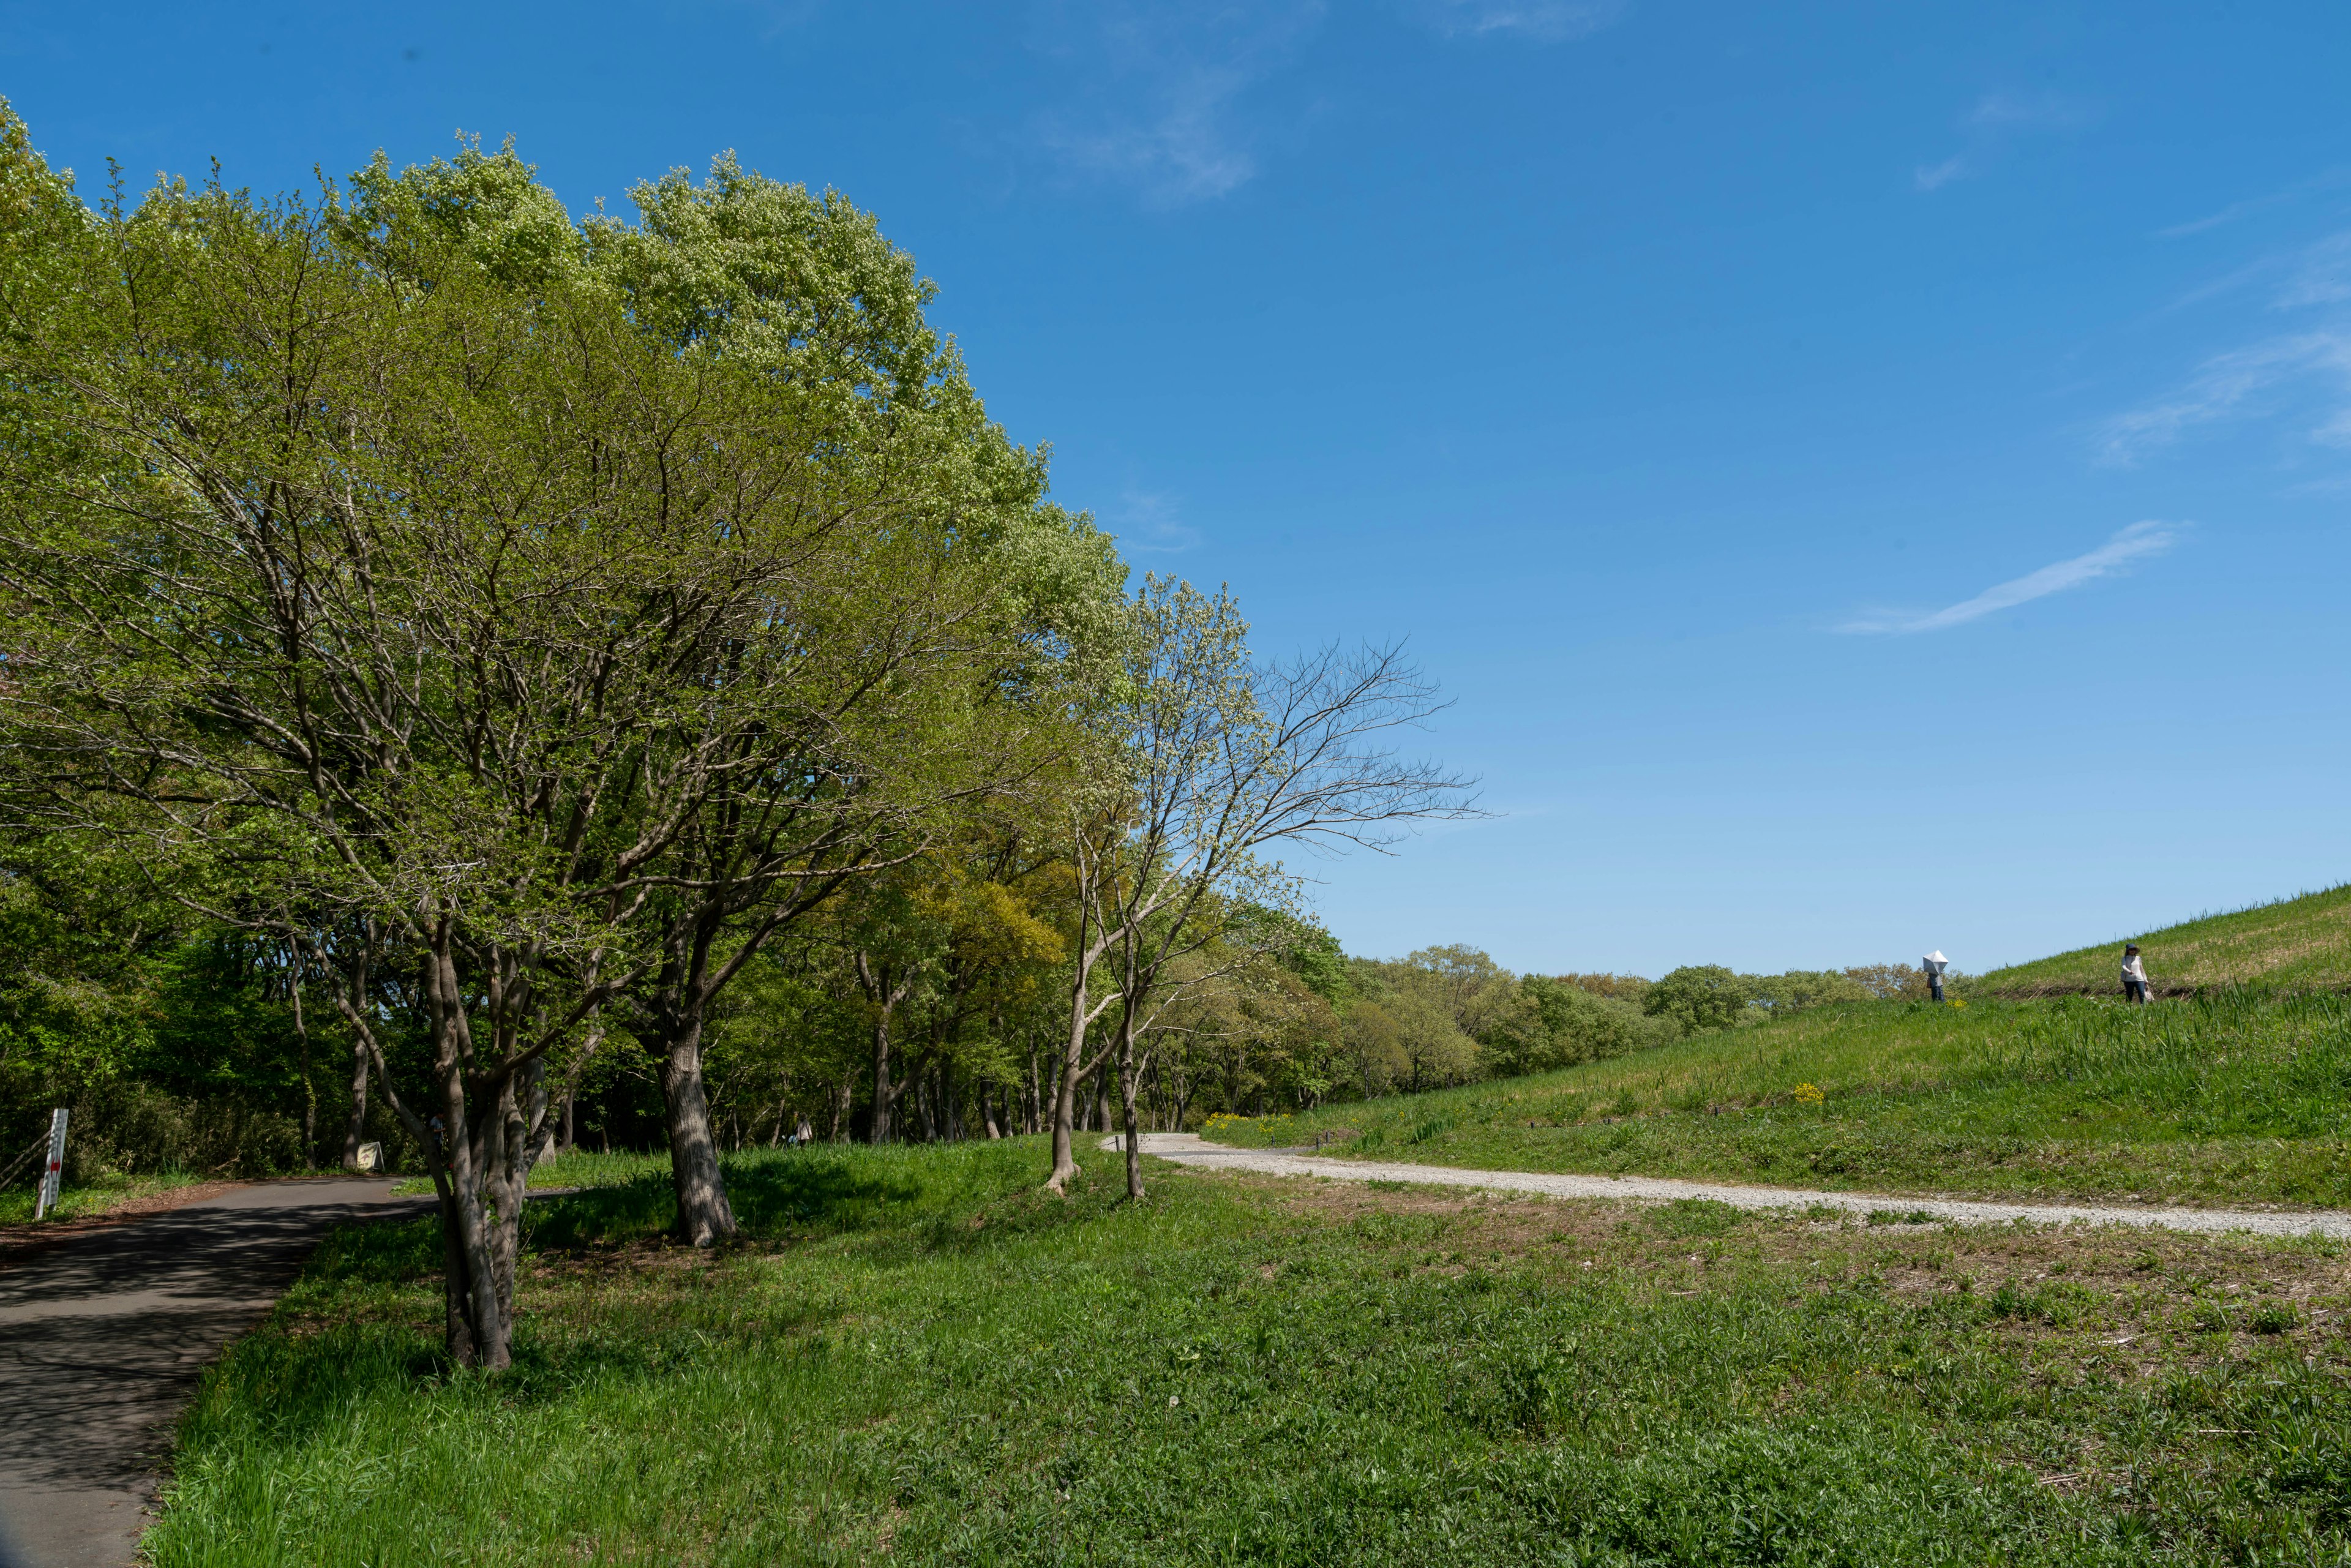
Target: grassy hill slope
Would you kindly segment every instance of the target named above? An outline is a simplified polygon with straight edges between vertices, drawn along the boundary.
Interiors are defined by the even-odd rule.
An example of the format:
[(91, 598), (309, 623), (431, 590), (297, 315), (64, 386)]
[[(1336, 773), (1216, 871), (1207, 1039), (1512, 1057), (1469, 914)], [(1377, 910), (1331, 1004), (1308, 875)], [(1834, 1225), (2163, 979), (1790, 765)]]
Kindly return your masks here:
[(1824, 1009), (1764, 1026), (1693, 1036), (1670, 1046), (1545, 1074), (1330, 1108), (1298, 1117), (1218, 1124), (1219, 1142), (1290, 1145), (1344, 1128), (1328, 1153), (1479, 1168), (1696, 1176), (1854, 1190), (2009, 1197), (2128, 1198), (2193, 1204), (2351, 1206), (2351, 998), (2330, 990), (2273, 996), (2234, 989), (2137, 1009), (2105, 998), (2073, 997), (1951, 1007), (1884, 1001)]
[(1987, 973), (1973, 983), (1976, 992), (2014, 998), (2084, 993), (2103, 994), (2118, 990), (2119, 955), (2126, 939), (2140, 944), (2149, 974), (2159, 994), (2180, 994), (2215, 986), (2250, 984), (2286, 987), (2351, 987), (2351, 883), (2323, 891), (2197, 920)]
[(2351, 883), (2157, 931), (2138, 938), (2166, 1000), (2137, 1009), (2116, 998), (2118, 944), (2086, 948), (1978, 977), (1971, 1006), (1887, 1001), (1835, 1006), (1551, 1073), (1215, 1128), (1219, 1141), (1265, 1145), (1327, 1139), (1328, 1153), (1494, 1169), (1697, 1176), (1895, 1193), (2124, 1199), (2215, 1205), (2351, 1206)]

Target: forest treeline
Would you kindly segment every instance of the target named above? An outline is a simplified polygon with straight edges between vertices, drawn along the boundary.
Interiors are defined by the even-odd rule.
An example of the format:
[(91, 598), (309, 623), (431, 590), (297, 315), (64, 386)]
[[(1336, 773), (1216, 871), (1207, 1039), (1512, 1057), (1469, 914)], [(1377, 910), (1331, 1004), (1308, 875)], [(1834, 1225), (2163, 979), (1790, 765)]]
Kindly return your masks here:
[(394, 171), (384, 160), (303, 197), (172, 181), (89, 200), (0, 106), (0, 1110), (13, 1151), (55, 1103), (73, 1107), (75, 1166), (257, 1173), (349, 1162), (362, 1141), (385, 1142), (440, 1195), (451, 1354), (492, 1368), (507, 1363), (522, 1197), (534, 1162), (574, 1142), (667, 1150), (683, 1239), (705, 1246), (735, 1229), (719, 1155), (744, 1141), (1050, 1134), (1050, 1186), (1077, 1176), (1078, 1134), (1522, 1072), (1859, 992), (1846, 977), (1519, 977), (1459, 947), (1382, 964), (1346, 957), (1313, 920), (1298, 852), (1384, 846), (1420, 821), (1476, 814), (1466, 782), (1402, 745), (1440, 705), (1434, 686), (1391, 645), (1259, 657), (1229, 596), (1127, 571), (1108, 535), (1049, 499), (1046, 458), (990, 422), (911, 259), (852, 204), (717, 162), (637, 186), (632, 217), (574, 218), (509, 147)]

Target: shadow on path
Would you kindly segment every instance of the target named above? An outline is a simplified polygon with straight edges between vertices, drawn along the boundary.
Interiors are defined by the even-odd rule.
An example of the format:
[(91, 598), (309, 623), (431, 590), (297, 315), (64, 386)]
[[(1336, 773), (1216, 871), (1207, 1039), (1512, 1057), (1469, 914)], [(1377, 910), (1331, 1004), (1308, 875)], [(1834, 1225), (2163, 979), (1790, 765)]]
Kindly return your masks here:
[(0, 1471), (0, 1568), (118, 1568), (132, 1561), (174, 1422), (208, 1363), (267, 1310), (329, 1228), (353, 1220), (426, 1213), (431, 1197), (392, 1198), (390, 1180), (336, 1178), (257, 1184), (124, 1226), (92, 1231), (0, 1260), (0, 1400), (8, 1452)]

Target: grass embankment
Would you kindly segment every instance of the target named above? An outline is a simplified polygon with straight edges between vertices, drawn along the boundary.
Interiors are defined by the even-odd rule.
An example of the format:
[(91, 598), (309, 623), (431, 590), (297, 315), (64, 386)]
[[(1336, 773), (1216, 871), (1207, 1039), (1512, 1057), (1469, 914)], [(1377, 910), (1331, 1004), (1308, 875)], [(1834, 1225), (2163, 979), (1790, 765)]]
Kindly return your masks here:
[(1203, 1175), (1154, 1166), (1149, 1201), (1120, 1205), (1110, 1160), (1065, 1203), (1037, 1192), (1044, 1151), (1025, 1142), (913, 1149), (774, 1151), (729, 1162), (748, 1244), (701, 1258), (654, 1239), (671, 1207), (659, 1176), (534, 1205), (514, 1370), (498, 1379), (453, 1372), (438, 1359), (433, 1232), (427, 1223), (350, 1229), (331, 1241), (270, 1321), (213, 1372), (183, 1429), (166, 1511), (146, 1546), (159, 1565), (843, 1562), (1444, 1563), (2351, 1563), (2351, 1371), (2336, 1325), (2351, 1302), (2341, 1249), (2314, 1244), (2023, 1229), (1871, 1228), (1686, 1204), (1653, 1210)]
[(1693, 1037), (1665, 1048), (1551, 1073), (1213, 1129), (1218, 1142), (1298, 1145), (1343, 1127), (1360, 1134), (1330, 1145), (1330, 1154), (1479, 1168), (1710, 1177), (1866, 1191), (2325, 1207), (2351, 1206), (2351, 995), (2223, 992), (2137, 1008), (2086, 997), (1966, 1006), (1880, 1003), (1830, 1008), (1766, 1026)]
[(2210, 988), (2255, 984), (2274, 988), (2351, 988), (2351, 883), (2327, 890), (2197, 920), (1994, 971), (1973, 979), (1974, 993), (2011, 997), (2051, 996), (2069, 993), (2108, 994), (2118, 992), (2120, 954), (2126, 940), (2139, 943), (2151, 981), (2159, 993), (2176, 994)]

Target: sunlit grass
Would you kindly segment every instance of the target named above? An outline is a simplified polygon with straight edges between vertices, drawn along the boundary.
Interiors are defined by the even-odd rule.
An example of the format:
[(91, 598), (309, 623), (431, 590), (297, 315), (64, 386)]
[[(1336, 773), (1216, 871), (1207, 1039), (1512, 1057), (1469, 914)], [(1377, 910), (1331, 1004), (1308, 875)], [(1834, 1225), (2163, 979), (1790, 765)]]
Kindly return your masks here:
[[(110, 1174), (61, 1186), (58, 1202), (44, 1218), (62, 1221), (102, 1216), (127, 1205), (159, 1197), (213, 1179), (198, 1174), (172, 1171), (134, 1176)], [(37, 1186), (28, 1179), (0, 1193), (0, 1226), (32, 1222), (37, 1206)]]
[(1542, 1075), (1321, 1110), (1272, 1129), (1242, 1121), (1218, 1130), (1220, 1142), (1294, 1144), (1332, 1128), (1354, 1132), (1334, 1153), (1484, 1168), (1687, 1176), (1884, 1190), (2331, 1205), (2351, 1202), (2351, 996), (2234, 990), (2137, 1009), (2088, 997), (1947, 1007), (1884, 1003), (1830, 1008), (1763, 1027), (1693, 1037), (1662, 1049)]
[(212, 1375), (182, 1435), (168, 1507), (147, 1546), (157, 1564), (711, 1563), (1522, 1563), (2341, 1562), (2351, 1413), (2340, 1339), (2317, 1325), (2344, 1311), (2339, 1256), (2308, 1244), (1820, 1224), (1692, 1204), (1645, 1211), (1149, 1171), (1153, 1197), (1127, 1206), (1107, 1165), (1065, 1202), (1039, 1193), (1045, 1151), (1026, 1140), (914, 1149), (816, 1148), (729, 1162), (753, 1242), (710, 1259), (654, 1242), (670, 1213), (658, 1178), (550, 1200), (535, 1213), (514, 1372), (496, 1379), (453, 1372), (437, 1356), (430, 1225), (381, 1226), (340, 1237), (268, 1324)]
[(2272, 987), (2351, 987), (2351, 883), (2324, 891), (2185, 923), (1988, 973), (1972, 982), (1982, 990), (2012, 995), (2077, 993), (2104, 995), (2118, 992), (2120, 952), (2126, 939), (2139, 943), (2150, 977), (2158, 988), (2202, 988), (2256, 984)]

